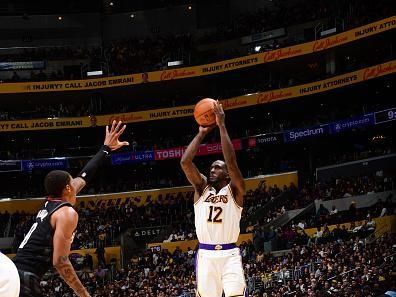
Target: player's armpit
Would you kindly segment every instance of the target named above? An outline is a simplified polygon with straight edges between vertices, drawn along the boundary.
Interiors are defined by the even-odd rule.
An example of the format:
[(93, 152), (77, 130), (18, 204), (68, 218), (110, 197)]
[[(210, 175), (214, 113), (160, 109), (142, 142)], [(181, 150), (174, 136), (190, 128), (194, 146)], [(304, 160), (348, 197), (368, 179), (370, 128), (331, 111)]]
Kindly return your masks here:
[(242, 197), (245, 193), (245, 182), (243, 177), (238, 166), (236, 165), (231, 164), (230, 166), (227, 165), (229, 176), (230, 174), (231, 182), (231, 186), (233, 190), (236, 195), (242, 195)]
[(231, 179), (230, 186), (235, 199), (237, 203), (240, 207), (243, 207), (243, 203), (245, 192), (245, 184), (243, 178), (241, 179), (243, 180), (235, 179)]

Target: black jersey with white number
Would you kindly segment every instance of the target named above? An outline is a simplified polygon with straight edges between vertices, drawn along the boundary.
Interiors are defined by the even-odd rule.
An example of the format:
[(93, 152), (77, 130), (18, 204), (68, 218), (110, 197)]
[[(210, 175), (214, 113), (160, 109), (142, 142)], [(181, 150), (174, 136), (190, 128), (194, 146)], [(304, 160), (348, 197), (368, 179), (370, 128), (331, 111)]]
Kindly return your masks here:
[(38, 213), (35, 221), (30, 230), (26, 235), (19, 247), (14, 261), (18, 269), (30, 272), (35, 274), (41, 278), (52, 266), (53, 244), (53, 240), (54, 230), (50, 223), (50, 218), (53, 213), (62, 207), (73, 207), (70, 203), (59, 200), (53, 201), (47, 200), (42, 209)]

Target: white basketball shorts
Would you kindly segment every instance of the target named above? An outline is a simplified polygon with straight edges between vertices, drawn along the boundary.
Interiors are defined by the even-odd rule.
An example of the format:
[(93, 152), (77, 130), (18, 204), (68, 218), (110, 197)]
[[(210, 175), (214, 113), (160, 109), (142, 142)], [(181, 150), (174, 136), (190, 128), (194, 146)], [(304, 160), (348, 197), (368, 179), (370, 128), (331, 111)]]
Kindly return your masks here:
[(0, 297), (18, 297), (20, 290), (20, 281), (18, 272), (16, 267), (12, 261), (6, 256), (0, 252)]
[(244, 297), (248, 295), (242, 264), (242, 259), (239, 248), (235, 248), (227, 250), (211, 250), (199, 249), (196, 256), (196, 265), (197, 297), (221, 297), (224, 290), (225, 297)]

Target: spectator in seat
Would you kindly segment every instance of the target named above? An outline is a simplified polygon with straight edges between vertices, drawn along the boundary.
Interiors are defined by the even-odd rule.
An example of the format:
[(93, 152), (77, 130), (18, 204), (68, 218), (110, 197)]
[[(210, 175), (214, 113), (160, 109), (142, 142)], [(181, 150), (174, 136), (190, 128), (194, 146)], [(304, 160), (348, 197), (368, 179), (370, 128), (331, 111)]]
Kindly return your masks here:
[(96, 250), (95, 252), (97, 255), (98, 262), (101, 266), (105, 267), (106, 264), (105, 259), (105, 251), (104, 247), (99, 246)]
[(85, 256), (85, 266), (89, 268), (92, 272), (93, 268), (93, 259), (92, 257), (88, 252)]
[(338, 212), (338, 211), (335, 205), (334, 206), (333, 204), (332, 209), (330, 212), (331, 217), (332, 216), (337, 214)]
[(325, 208), (323, 204), (320, 204), (320, 206), (317, 212), (317, 215), (320, 216), (325, 216), (329, 214), (329, 212), (327, 208)]
[(177, 241), (177, 235), (175, 231), (173, 231), (168, 238), (169, 239), (167, 239), (162, 242), (172, 242)]
[(323, 235), (323, 231), (322, 231), (320, 226), (316, 228), (318, 229), (317, 230), (314, 235), (315, 239), (315, 244), (319, 244), (321, 240)]
[(351, 203), (348, 211), (349, 219), (352, 220), (356, 217), (357, 213), (357, 210), (356, 203), (357, 202), (353, 201)]
[(374, 231), (376, 227), (376, 223), (373, 218), (372, 219), (370, 214), (369, 213), (368, 218), (367, 227), (368, 231)]
[(332, 231), (333, 238), (336, 240), (339, 240), (343, 238), (343, 233), (341, 227), (340, 229), (340, 224), (337, 224), (335, 228)]
[(103, 269), (101, 265), (99, 265), (97, 270), (95, 271), (95, 275), (98, 280), (103, 281), (104, 281), (105, 275), (106, 275), (106, 271)]
[(11, 79), (11, 80), (16, 82), (20, 81), (20, 78), (16, 71), (14, 71), (12, 76)]

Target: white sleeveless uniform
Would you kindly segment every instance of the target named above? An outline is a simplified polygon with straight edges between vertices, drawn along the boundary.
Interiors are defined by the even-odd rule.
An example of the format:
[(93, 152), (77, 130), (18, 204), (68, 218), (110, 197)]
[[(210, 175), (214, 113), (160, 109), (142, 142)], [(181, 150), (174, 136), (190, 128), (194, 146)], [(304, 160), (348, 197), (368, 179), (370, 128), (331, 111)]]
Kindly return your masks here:
[(240, 231), (240, 223), (242, 208), (236, 202), (229, 184), (218, 192), (211, 186), (206, 187), (198, 201), (194, 204), (195, 220), (195, 226), (198, 239), (201, 244), (215, 245), (215, 250), (199, 249), (196, 260), (197, 296), (204, 297), (221, 297), (224, 289), (225, 297), (234, 296), (247, 296), (246, 284), (243, 271), (241, 254), (238, 247), (226, 250), (222, 250), (222, 245), (236, 243), (238, 239)]
[(0, 297), (18, 297), (20, 292), (20, 281), (18, 272), (16, 267), (12, 261), (6, 256), (0, 252)]

